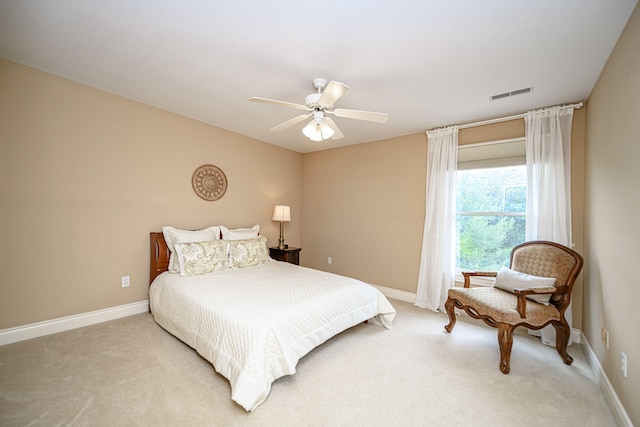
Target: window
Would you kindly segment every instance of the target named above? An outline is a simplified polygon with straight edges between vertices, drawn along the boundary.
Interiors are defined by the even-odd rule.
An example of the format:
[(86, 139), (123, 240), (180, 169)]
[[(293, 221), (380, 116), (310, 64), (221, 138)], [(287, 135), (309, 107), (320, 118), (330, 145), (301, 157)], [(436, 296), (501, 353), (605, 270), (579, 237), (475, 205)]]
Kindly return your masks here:
[(525, 240), (526, 210), (526, 168), (524, 156), (524, 139), (513, 140), (459, 147), (456, 204), (457, 208), (456, 223), (456, 271), (467, 270), (496, 271), (502, 266), (508, 266), (511, 249)]

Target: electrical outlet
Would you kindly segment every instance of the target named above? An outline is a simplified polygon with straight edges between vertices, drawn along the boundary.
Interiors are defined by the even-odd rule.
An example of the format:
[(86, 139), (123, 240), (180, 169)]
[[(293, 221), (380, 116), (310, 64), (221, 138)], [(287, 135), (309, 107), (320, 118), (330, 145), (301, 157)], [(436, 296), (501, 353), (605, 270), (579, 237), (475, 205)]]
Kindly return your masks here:
[(121, 285), (124, 289), (124, 287), (129, 287), (130, 285), (130, 276), (123, 276), (121, 280)]
[(332, 257), (328, 257), (327, 259), (327, 263), (331, 265), (332, 263)]
[(623, 352), (621, 352), (621, 372), (624, 378), (627, 378), (628, 373), (627, 370), (628, 363), (626, 354)]

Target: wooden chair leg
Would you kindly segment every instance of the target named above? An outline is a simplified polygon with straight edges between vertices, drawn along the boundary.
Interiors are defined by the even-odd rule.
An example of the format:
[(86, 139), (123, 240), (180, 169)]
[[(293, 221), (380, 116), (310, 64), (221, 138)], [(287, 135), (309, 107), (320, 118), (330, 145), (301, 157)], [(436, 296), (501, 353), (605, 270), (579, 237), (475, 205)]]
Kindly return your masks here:
[(456, 321), (455, 310), (454, 300), (449, 297), (448, 297), (446, 302), (445, 303), (445, 309), (449, 318), (449, 324), (445, 326), (445, 330), (450, 333), (455, 325)]
[(508, 374), (510, 370), (510, 355), (512, 347), (513, 341), (513, 333), (514, 327), (511, 325), (503, 323), (497, 323), (498, 333), (498, 339), (500, 350), (500, 369), (503, 374)]
[(573, 359), (567, 352), (567, 347), (570, 334), (570, 329), (565, 319), (563, 319), (559, 322), (552, 322), (556, 332), (556, 348), (564, 363), (568, 365), (572, 365)]

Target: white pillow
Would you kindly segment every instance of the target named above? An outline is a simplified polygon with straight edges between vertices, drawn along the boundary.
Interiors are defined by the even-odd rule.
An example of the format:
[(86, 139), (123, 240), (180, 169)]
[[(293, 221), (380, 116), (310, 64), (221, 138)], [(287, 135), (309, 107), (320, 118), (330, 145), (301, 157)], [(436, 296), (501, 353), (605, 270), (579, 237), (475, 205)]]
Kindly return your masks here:
[[(515, 288), (544, 288), (554, 286), (556, 279), (529, 275), (524, 273), (518, 272), (502, 266), (494, 281), (494, 287), (513, 293)], [(527, 295), (526, 297), (534, 301), (548, 306), (551, 294), (543, 294), (541, 295)]]
[(269, 256), (269, 252), (267, 248), (267, 239), (263, 236), (258, 236), (260, 237), (249, 239), (245, 239), (229, 241), (229, 258), (231, 267), (237, 269), (273, 261)]
[(179, 243), (175, 245), (176, 255), (179, 262), (179, 275), (184, 276), (199, 275), (227, 269), (229, 268), (229, 246), (228, 242), (219, 240), (210, 241), (183, 243)]
[(240, 228), (231, 230), (224, 226), (220, 226), (221, 231), (223, 240), (238, 240), (256, 238), (258, 237), (260, 228), (258, 224), (250, 228)]
[(175, 249), (175, 245), (179, 243), (183, 243), (209, 241), (218, 240), (220, 235), (220, 226), (214, 226), (195, 231), (178, 229), (168, 226), (162, 228), (165, 241), (171, 253), (169, 261), (169, 272), (173, 273), (177, 273), (180, 271), (178, 258), (174, 255)]

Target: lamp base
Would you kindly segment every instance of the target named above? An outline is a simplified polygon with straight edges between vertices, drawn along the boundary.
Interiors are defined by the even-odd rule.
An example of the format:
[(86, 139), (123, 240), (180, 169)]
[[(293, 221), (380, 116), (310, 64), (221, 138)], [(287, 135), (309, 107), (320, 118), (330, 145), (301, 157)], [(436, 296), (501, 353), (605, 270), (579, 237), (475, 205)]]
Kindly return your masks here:
[(288, 247), (288, 245), (284, 243), (284, 239), (283, 232), (284, 223), (282, 220), (280, 223), (280, 232), (279, 245), (276, 247), (281, 250), (289, 248)]

